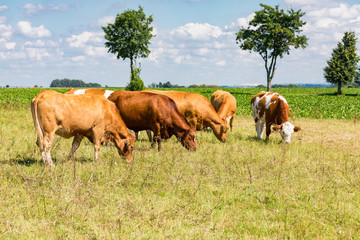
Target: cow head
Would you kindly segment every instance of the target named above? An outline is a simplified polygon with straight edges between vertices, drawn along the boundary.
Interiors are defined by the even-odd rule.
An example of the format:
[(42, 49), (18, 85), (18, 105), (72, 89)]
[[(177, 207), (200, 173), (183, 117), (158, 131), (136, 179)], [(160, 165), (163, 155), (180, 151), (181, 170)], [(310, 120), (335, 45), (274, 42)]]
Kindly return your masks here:
[(194, 128), (189, 128), (191, 129), (186, 130), (182, 137), (180, 139), (181, 144), (187, 149), (190, 150), (196, 151), (196, 143), (195, 139), (196, 133)]
[(286, 143), (291, 143), (291, 136), (293, 132), (297, 132), (301, 130), (301, 128), (296, 126), (293, 126), (290, 122), (286, 122), (282, 124), (281, 125), (273, 126), (273, 130), (278, 131), (279, 131), (282, 138), (282, 141)]
[(126, 162), (129, 163), (133, 160), (133, 154), (135, 147), (135, 134), (131, 133), (129, 133), (127, 137), (123, 139), (122, 139), (119, 137), (114, 137), (113, 141), (118, 150), (119, 155), (123, 157)]
[(222, 142), (226, 142), (227, 138), (227, 137), (226, 133), (228, 129), (226, 121), (225, 120), (223, 124), (219, 124), (214, 127), (213, 130), (214, 133), (218, 140), (220, 140)]

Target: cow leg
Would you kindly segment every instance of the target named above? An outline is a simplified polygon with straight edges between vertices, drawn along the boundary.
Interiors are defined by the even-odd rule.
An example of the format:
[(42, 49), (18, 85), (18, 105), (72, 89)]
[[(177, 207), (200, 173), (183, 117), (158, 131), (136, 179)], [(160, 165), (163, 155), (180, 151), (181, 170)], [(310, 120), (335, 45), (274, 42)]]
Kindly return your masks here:
[(95, 158), (95, 162), (99, 162), (99, 154), (101, 142), (101, 138), (103, 134), (103, 129), (99, 129), (101, 128), (97, 129), (93, 129), (93, 140), (94, 148)]
[(139, 131), (136, 131), (134, 132), (135, 136), (135, 140), (138, 140), (139, 136)]
[(256, 128), (258, 139), (262, 139), (262, 137), (264, 130), (265, 127), (264, 122), (263, 122), (259, 120), (256, 122)]
[(268, 124), (267, 122), (266, 127), (266, 139), (264, 140), (269, 140), (269, 136), (271, 132), (271, 124)]
[(150, 142), (152, 142), (152, 135), (151, 130), (146, 130), (147, 135)]
[(233, 125), (234, 117), (234, 116), (231, 116), (229, 122), (230, 128), (232, 132)]
[(95, 162), (99, 162), (99, 156), (100, 146), (100, 142), (97, 138), (94, 142), (94, 146), (95, 158)]
[(158, 151), (162, 150), (161, 149), (161, 136), (160, 125), (158, 124), (156, 124), (155, 131), (153, 131), (154, 133), (152, 146), (154, 146), (155, 142), (156, 141), (158, 145)]
[(53, 132), (51, 133), (46, 133), (44, 136), (43, 141), (42, 145), (43, 144), (42, 156), (44, 163), (52, 167), (54, 166), (54, 164), (51, 158), (51, 153), (50, 153), (52, 141), (53, 141), (54, 135), (55, 133)]
[(75, 136), (72, 143), (72, 147), (70, 152), (68, 156), (69, 159), (70, 157), (70, 160), (73, 160), (75, 151), (78, 149), (83, 138), (83, 136), (79, 135), (75, 135)]

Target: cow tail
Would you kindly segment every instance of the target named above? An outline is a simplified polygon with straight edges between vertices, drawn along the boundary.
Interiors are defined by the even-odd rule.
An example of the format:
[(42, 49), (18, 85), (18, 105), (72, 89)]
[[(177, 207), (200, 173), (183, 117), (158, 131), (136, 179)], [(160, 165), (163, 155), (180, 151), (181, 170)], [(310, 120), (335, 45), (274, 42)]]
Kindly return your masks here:
[(31, 107), (32, 115), (35, 128), (38, 137), (37, 138), (37, 144), (39, 147), (41, 152), (42, 150), (43, 152), (43, 141), (44, 137), (42, 129), (39, 120), (37, 104), (38, 106), (38, 99), (36, 96), (33, 100), (32, 98)]

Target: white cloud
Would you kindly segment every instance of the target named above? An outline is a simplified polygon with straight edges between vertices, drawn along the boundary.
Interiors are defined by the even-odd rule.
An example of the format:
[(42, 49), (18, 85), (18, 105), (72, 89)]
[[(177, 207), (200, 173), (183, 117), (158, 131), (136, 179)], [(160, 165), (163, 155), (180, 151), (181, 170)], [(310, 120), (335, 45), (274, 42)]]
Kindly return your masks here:
[(44, 27), (44, 25), (40, 25), (39, 27), (32, 27), (30, 22), (26, 21), (20, 21), (19, 23), (18, 21), (17, 27), (20, 33), (26, 36), (27, 37), (34, 38), (51, 37), (51, 32)]
[(220, 66), (225, 66), (226, 65), (226, 61), (224, 60), (219, 60), (221, 61), (217, 61), (215, 64), (215, 65)]
[(6, 42), (5, 44), (5, 48), (9, 50), (11, 50), (15, 48), (16, 44), (15, 42)]
[(99, 19), (95, 21), (90, 25), (93, 27), (105, 27), (110, 23), (114, 23), (115, 19), (115, 16), (106, 16), (104, 17)]
[(8, 6), (6, 5), (0, 5), (0, 12), (4, 11), (8, 9)]
[(65, 4), (36, 4), (28, 3), (21, 7), (26, 10), (25, 11), (23, 15), (29, 17), (36, 15), (43, 12), (52, 11), (64, 11), (68, 10), (68, 6)]
[(236, 19), (236, 23), (232, 23), (229, 25), (225, 26), (225, 29), (228, 30), (238, 31), (239, 27), (247, 28), (249, 25), (248, 23), (254, 18), (255, 14), (256, 13), (253, 13), (246, 17)]
[(73, 35), (65, 40), (68, 42), (71, 48), (72, 47), (78, 48), (81, 47), (85, 47), (86, 45), (86, 44), (90, 43), (94, 44), (95, 43), (100, 43), (104, 41), (104, 36), (103, 32), (90, 32), (86, 31), (78, 35)]
[(70, 58), (75, 62), (82, 62), (86, 60), (85, 56), (78, 56)]
[(199, 55), (207, 55), (208, 54), (210, 50), (207, 48), (201, 48), (196, 51)]
[(175, 37), (185, 39), (189, 39), (202, 41), (206, 41), (210, 39), (211, 38), (216, 38), (220, 37), (223, 33), (221, 28), (217, 26), (213, 26), (207, 23), (202, 24), (196, 23), (189, 23), (185, 25), (180, 27), (179, 27), (169, 33)]
[(50, 57), (50, 54), (46, 49), (42, 48), (25, 48), (25, 52), (28, 58), (32, 59), (41, 60), (45, 57)]
[(107, 49), (105, 47), (101, 47), (87, 46), (85, 49), (85, 53), (90, 56), (106, 56), (107, 54)]
[(13, 30), (12, 32), (12, 27), (10, 25), (0, 24), (0, 37), (4, 37), (8, 38), (11, 37)]

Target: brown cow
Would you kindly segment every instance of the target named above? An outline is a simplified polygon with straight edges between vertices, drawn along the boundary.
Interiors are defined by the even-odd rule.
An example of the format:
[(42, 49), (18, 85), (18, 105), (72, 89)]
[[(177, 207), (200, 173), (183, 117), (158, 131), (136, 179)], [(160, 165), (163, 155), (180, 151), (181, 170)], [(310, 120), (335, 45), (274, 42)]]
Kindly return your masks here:
[(234, 118), (236, 113), (237, 105), (235, 97), (228, 92), (220, 90), (217, 90), (212, 94), (211, 99), (211, 103), (214, 108), (218, 114), (220, 118), (226, 120), (229, 124), (232, 132)]
[(258, 139), (261, 139), (266, 126), (266, 140), (268, 140), (271, 132), (271, 125), (275, 124), (272, 130), (279, 131), (282, 138), (283, 142), (290, 143), (291, 141), (291, 136), (293, 132), (297, 132), (301, 130), (301, 128), (293, 125), (289, 121), (289, 117), (290, 111), (287, 102), (284, 97), (275, 92), (268, 92), (262, 91), (256, 95), (251, 99), (252, 111), (253, 117), (256, 124), (256, 128)]
[(193, 127), (198, 131), (200, 131), (208, 127), (212, 129), (217, 139), (223, 142), (226, 142), (226, 132), (228, 129), (226, 125), (226, 120), (221, 119), (214, 109), (211, 104), (207, 98), (199, 94), (195, 93), (184, 92), (178, 91), (165, 91), (153, 90), (147, 89), (149, 90), (143, 90), (143, 92), (151, 92), (168, 96), (169, 97), (174, 100), (180, 112), (184, 117), (187, 121), (189, 125)]
[(135, 138), (133, 134), (129, 133), (115, 105), (111, 102), (100, 96), (69, 95), (61, 94), (51, 90), (43, 90), (32, 100), (31, 109), (34, 123), (37, 134), (37, 144), (42, 154), (43, 162), (51, 166), (54, 166), (50, 153), (51, 144), (55, 134), (67, 138), (74, 137), (71, 150), (69, 155), (71, 160), (81, 141), (84, 137), (88, 138), (94, 145), (95, 155), (95, 161), (99, 160), (98, 152), (100, 148), (100, 144), (108, 143), (110, 140), (114, 143), (120, 155), (125, 156), (128, 163), (132, 159)]
[(70, 94), (79, 95), (83, 94), (90, 95), (102, 95), (106, 98), (108, 98), (114, 91), (102, 89), (70, 89), (64, 94)]
[(134, 131), (149, 130), (153, 131), (154, 135), (152, 147), (157, 140), (158, 146), (158, 150), (161, 150), (161, 138), (166, 139), (170, 138), (174, 134), (184, 147), (190, 150), (196, 150), (195, 134), (195, 130), (189, 126), (179, 112), (174, 101), (168, 97), (156, 94), (143, 92), (117, 91), (109, 96), (108, 100), (113, 101), (119, 110), (121, 116), (128, 128)]

